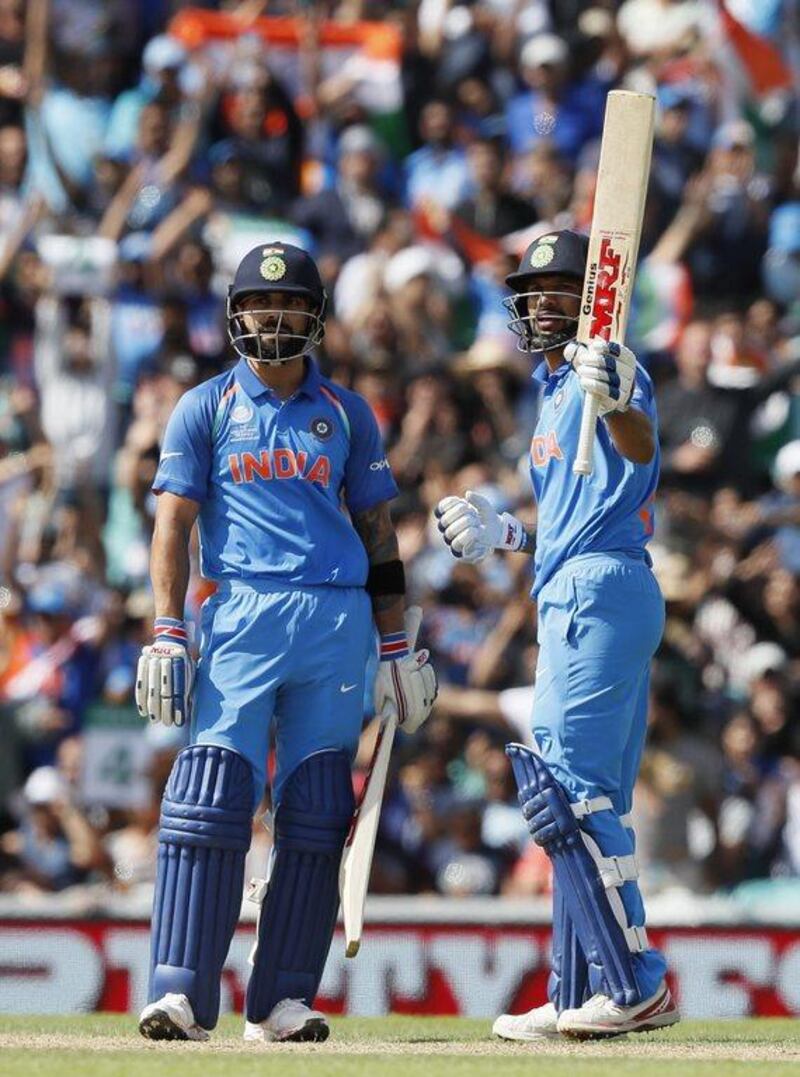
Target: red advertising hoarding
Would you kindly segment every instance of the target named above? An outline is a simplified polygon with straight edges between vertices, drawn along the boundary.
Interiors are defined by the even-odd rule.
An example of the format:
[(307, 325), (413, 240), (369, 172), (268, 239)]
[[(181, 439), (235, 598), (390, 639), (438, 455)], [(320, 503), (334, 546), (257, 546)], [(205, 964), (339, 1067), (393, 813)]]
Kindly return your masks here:
[[(346, 960), (341, 933), (336, 934), (317, 1003), (328, 1012), (378, 1016), (389, 1012), (457, 1015), (491, 1018), (500, 1012), (526, 1010), (544, 1000), (550, 932), (545, 925), (395, 922), (368, 924), (358, 958)], [(0, 919), (0, 1012), (61, 1013), (100, 1010), (135, 1013), (144, 1004), (148, 971), (148, 923), (138, 920), (48, 920)], [(775, 927), (661, 927), (649, 930), (652, 941), (665, 951), (672, 985), (686, 1018), (744, 1017), (750, 1015), (800, 1015), (800, 930)], [(253, 925), (242, 925), (235, 935), (223, 977), (223, 1009), (241, 1010), (253, 937)]]

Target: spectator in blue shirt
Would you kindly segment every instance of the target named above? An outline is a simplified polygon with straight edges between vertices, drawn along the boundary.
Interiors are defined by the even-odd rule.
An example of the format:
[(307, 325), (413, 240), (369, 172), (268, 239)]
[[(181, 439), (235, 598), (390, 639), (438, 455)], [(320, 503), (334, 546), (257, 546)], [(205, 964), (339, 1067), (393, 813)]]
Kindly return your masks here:
[(551, 141), (563, 156), (575, 164), (583, 147), (601, 134), (607, 87), (590, 77), (576, 83), (569, 80), (567, 44), (562, 38), (551, 34), (539, 34), (528, 41), (521, 50), (520, 63), (522, 77), (528, 88), (510, 99), (506, 109), (506, 129), (511, 149), (515, 154), (524, 153), (544, 139)]
[(423, 108), (420, 120), (420, 135), (423, 145), (406, 159), (406, 198), (409, 205), (416, 207), (426, 202), (432, 202), (446, 209), (452, 209), (467, 195), (470, 185), (468, 164), (463, 149), (454, 145), (453, 136), (453, 114), (449, 105), (441, 101), (431, 100)]
[(105, 141), (106, 152), (112, 156), (130, 156), (136, 141), (140, 115), (143, 108), (153, 101), (158, 101), (170, 109), (176, 108), (182, 97), (179, 77), (181, 69), (187, 58), (186, 50), (182, 44), (168, 35), (159, 35), (148, 42), (142, 56), (142, 78), (136, 86), (122, 93), (116, 100), (110, 116)]

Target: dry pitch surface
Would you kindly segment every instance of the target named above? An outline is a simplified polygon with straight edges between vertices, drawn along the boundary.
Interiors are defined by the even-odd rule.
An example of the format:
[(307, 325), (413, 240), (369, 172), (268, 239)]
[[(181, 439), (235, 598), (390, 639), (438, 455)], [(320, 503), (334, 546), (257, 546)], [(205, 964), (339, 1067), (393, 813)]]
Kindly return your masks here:
[(209, 1044), (148, 1043), (137, 1034), (135, 1019), (113, 1015), (82, 1015), (73, 1017), (0, 1017), (0, 1066), (5, 1077), (84, 1077), (295, 1077), (366, 1077), (375, 1074), (402, 1077), (484, 1077), (529, 1077), (537, 1072), (548, 1077), (717, 1077), (751, 1074), (800, 1076), (800, 1022), (789, 1019), (755, 1019), (740, 1021), (686, 1022), (672, 1030), (596, 1043), (547, 1042), (541, 1045), (508, 1044), (491, 1037), (489, 1021), (452, 1018), (416, 1018), (334, 1019), (331, 1038), (325, 1043), (261, 1046), (242, 1043), (240, 1020), (226, 1016)]

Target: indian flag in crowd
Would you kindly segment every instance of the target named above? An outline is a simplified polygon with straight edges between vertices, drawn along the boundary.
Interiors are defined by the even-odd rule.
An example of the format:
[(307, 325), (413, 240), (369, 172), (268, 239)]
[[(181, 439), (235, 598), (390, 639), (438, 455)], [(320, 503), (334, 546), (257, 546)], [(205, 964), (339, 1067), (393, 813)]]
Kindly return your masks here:
[(340, 94), (366, 110), (376, 131), (397, 154), (404, 154), (408, 148), (403, 109), (403, 94), (401, 78), (402, 36), (397, 27), (379, 22), (361, 21), (345, 25), (330, 20), (314, 26), (307, 18), (263, 17), (243, 23), (235, 14), (187, 7), (180, 11), (170, 23), (169, 32), (193, 51), (200, 50), (217, 66), (230, 69), (231, 58), (241, 53), (243, 40), (267, 46), (269, 67), (292, 97), (301, 116), (309, 119), (313, 113), (313, 102), (309, 90), (304, 53), (313, 52), (320, 78), (338, 98)]
[(767, 123), (779, 121), (788, 107), (795, 78), (787, 57), (782, 50), (782, 20), (784, 16), (784, 7), (780, 0), (718, 0), (721, 30), (733, 66), (740, 98), (743, 102), (755, 105), (763, 118)]

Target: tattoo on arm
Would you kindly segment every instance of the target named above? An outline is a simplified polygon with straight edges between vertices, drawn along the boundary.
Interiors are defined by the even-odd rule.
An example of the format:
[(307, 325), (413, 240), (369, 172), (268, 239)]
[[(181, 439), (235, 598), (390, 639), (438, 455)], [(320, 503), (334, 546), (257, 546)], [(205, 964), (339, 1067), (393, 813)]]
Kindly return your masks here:
[(535, 532), (526, 530), (525, 533), (525, 537), (519, 551), (532, 556), (535, 552)]
[(387, 502), (383, 502), (354, 516), (354, 525), (365, 547), (371, 565), (378, 564), (397, 559), (399, 555), (398, 543)]
[[(371, 565), (379, 564), (398, 559), (399, 555), (398, 543), (387, 502), (383, 502), (373, 507), (355, 515), (353, 520), (355, 528), (365, 547)], [(376, 613), (388, 610), (403, 601), (400, 595), (378, 595), (372, 597), (372, 605)]]

